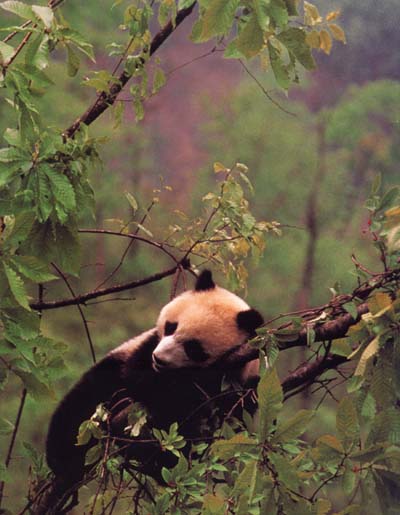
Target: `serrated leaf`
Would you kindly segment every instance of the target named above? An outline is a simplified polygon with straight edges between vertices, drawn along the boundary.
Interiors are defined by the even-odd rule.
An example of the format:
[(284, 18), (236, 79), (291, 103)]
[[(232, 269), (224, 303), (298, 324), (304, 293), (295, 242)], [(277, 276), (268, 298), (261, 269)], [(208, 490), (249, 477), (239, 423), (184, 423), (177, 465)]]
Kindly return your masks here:
[(72, 77), (76, 76), (80, 66), (80, 59), (78, 55), (72, 47), (71, 45), (67, 44), (66, 43), (67, 57), (67, 70), (68, 76)]
[(353, 401), (351, 397), (347, 396), (342, 399), (339, 404), (336, 415), (336, 426), (339, 438), (345, 450), (350, 450), (358, 442), (360, 435), (360, 430), (357, 411)]
[(315, 69), (316, 65), (313, 57), (311, 53), (311, 50), (306, 41), (306, 32), (300, 28), (291, 27), (290, 28), (280, 33), (277, 38), (299, 62), (305, 69), (310, 70)]
[(40, 168), (47, 176), (50, 182), (51, 189), (54, 196), (57, 202), (61, 204), (66, 210), (68, 212), (74, 210), (76, 206), (76, 202), (74, 190), (72, 185), (67, 177), (61, 172), (50, 167), (51, 166), (42, 165)]
[(34, 18), (34, 13), (33, 15), (32, 7), (22, 2), (15, 0), (6, 0), (8, 1), (1, 2), (0, 5), (1, 8), (18, 16), (24, 19), (28, 19), (30, 20)]
[(282, 407), (283, 395), (282, 387), (275, 369), (269, 369), (261, 378), (257, 388), (259, 411), (259, 435), (261, 440), (264, 441), (268, 434), (273, 423)]
[(24, 282), (14, 269), (9, 266), (5, 263), (3, 263), (3, 267), (7, 278), (10, 289), (15, 299), (21, 307), (29, 311), (30, 310), (29, 303), (27, 295), (25, 288)]
[(245, 57), (249, 59), (253, 57), (258, 54), (265, 44), (264, 39), (264, 34), (258, 22), (257, 17), (254, 12), (253, 14), (242, 29), (239, 35), (235, 41), (236, 47)]
[(19, 376), (27, 390), (29, 394), (33, 396), (37, 400), (42, 401), (45, 399), (54, 399), (54, 393), (49, 387), (46, 383), (45, 383), (38, 377), (34, 373), (23, 370), (19, 370), (18, 368), (14, 368), (15, 374)]
[(26, 277), (37, 283), (45, 282), (53, 280), (58, 278), (56, 276), (48, 272), (48, 266), (44, 263), (34, 256), (20, 256), (16, 255), (12, 258), (12, 262), (17, 269)]
[(289, 88), (290, 82), (290, 78), (288, 70), (286, 66), (283, 62), (280, 54), (276, 48), (269, 42), (267, 44), (270, 60), (273, 73), (277, 82), (280, 87), (286, 90)]
[(337, 24), (329, 23), (328, 26), (334, 38), (335, 39), (345, 44), (346, 42), (346, 38), (344, 30), (339, 26)]
[(233, 19), (239, 4), (239, 0), (211, 0), (202, 19), (201, 34), (198, 41), (206, 41), (217, 35), (227, 33), (230, 29), (233, 23)]
[(306, 431), (308, 425), (314, 416), (316, 412), (309, 410), (300, 410), (290, 419), (278, 424), (277, 428), (270, 442), (284, 443), (296, 438), (302, 434)]

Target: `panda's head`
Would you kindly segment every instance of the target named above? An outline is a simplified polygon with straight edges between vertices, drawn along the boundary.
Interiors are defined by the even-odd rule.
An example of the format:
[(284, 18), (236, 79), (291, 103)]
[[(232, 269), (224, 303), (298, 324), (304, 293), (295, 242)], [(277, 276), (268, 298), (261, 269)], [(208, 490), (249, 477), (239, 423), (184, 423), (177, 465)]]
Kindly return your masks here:
[(215, 285), (210, 272), (206, 270), (199, 275), (194, 289), (179, 295), (162, 309), (157, 322), (157, 329), (160, 340), (153, 353), (153, 368), (157, 371), (179, 368), (203, 368), (211, 366), (236, 349), (255, 333), (255, 329), (263, 323), (262, 316), (255, 310), (250, 308), (242, 299), (230, 292)]

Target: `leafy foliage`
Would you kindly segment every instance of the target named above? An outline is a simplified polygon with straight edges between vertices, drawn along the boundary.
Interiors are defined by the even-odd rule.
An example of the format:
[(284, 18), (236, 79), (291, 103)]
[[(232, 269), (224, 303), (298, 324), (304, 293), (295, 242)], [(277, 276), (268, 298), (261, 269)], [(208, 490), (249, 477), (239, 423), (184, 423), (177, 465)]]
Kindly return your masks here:
[[(383, 195), (377, 179), (366, 206), (370, 213), (370, 234), (384, 267), (383, 275), (369, 273), (360, 265), (356, 271), (368, 294), (362, 298), (352, 294), (336, 297), (322, 312), (307, 314), (273, 331), (264, 327), (254, 345), (269, 360), (270, 369), (263, 369), (256, 393), (260, 411), (254, 418), (246, 413), (241, 421), (230, 415), (209, 442), (193, 442), (190, 457), (183, 454), (186, 444), (175, 422), (168, 431), (151, 428), (151, 442), (178, 459), (175, 467), (162, 469), (163, 487), (138, 474), (123, 461), (111, 444), (104, 426), (111, 415), (102, 407), (80, 427), (76, 445), (85, 445), (93, 438), (97, 443), (87, 452), (86, 463), (97, 466), (98, 488), (89, 503), (89, 512), (111, 513), (124, 491), (133, 499), (132, 513), (176, 514), (292, 514), (361, 513), (373, 495), (385, 514), (400, 503), (399, 345), (400, 304), (398, 298), (400, 231), (398, 188), (393, 188)], [(9, 35), (0, 44), (0, 88), (14, 116), (4, 134), (5, 146), (0, 151), (0, 386), (5, 389), (12, 377), (21, 381), (23, 392), (37, 402), (54, 398), (53, 380), (63, 372), (65, 345), (46, 337), (42, 322), (42, 311), (68, 304), (83, 304), (70, 285), (69, 276), (81, 277), (80, 225), (95, 215), (94, 195), (89, 178), (90, 170), (99, 164), (98, 149), (104, 140), (91, 134), (88, 127), (97, 117), (83, 117), (66, 130), (50, 126), (41, 107), (41, 98), (55, 88), (51, 54), (57, 49), (57, 60), (64, 56), (66, 73), (72, 79), (76, 78), (85, 59), (95, 62), (93, 46), (56, 9), (61, 2), (51, 2), (46, 6), (6, 0), (0, 3), (0, 8), (23, 24), (2, 29)], [(221, 270), (232, 290), (246, 286), (246, 259), (260, 259), (267, 235), (280, 233), (279, 223), (258, 220), (250, 208), (248, 197), (254, 191), (246, 166), (238, 162), (227, 166), (218, 162), (213, 165), (218, 186), (202, 198), (202, 212), (194, 218), (173, 208), (168, 213), (168, 227), (150, 216), (151, 207), (159, 202), (159, 192), (154, 192), (149, 209), (130, 192), (125, 195), (132, 214), (128, 220), (112, 220), (116, 230), (102, 231), (151, 246), (174, 263), (166, 275), (181, 274), (190, 259), (193, 266), (211, 264)], [(300, 16), (297, 0), (201, 0), (191, 36), (195, 43), (210, 41), (230, 59), (260, 60), (283, 90), (299, 80), (299, 69), (314, 69), (313, 49), (331, 53), (333, 39), (345, 43), (345, 34), (337, 23), (337, 10), (322, 16), (315, 5), (304, 1), (304, 16)], [(192, 0), (147, 2), (143, 0), (124, 7), (120, 26), (130, 40), (110, 43), (110, 56), (120, 59), (113, 71), (97, 69), (88, 72), (83, 84), (97, 92), (92, 112), (103, 102), (107, 109), (130, 78), (129, 99), (138, 121), (145, 116), (145, 101), (163, 87), (168, 79), (159, 62), (150, 60), (156, 42), (194, 6)], [(317, 410), (300, 410), (289, 415), (284, 411), (288, 393), (278, 375), (279, 351), (291, 345), (305, 328), (308, 349), (327, 360), (339, 357), (355, 367), (347, 384), (348, 394), (337, 405), (336, 430), (310, 437)], [(316, 339), (318, 329), (346, 313), (359, 320), (339, 342), (323, 344)], [(47, 473), (40, 453), (30, 444), (24, 444), (24, 454), (31, 462), (38, 492), (42, 492)], [(136, 404), (128, 416), (127, 439), (139, 438), (148, 430), (146, 415)], [(58, 277), (66, 282), (73, 299), (47, 302), (45, 295)], [(341, 483), (345, 498), (341, 512), (330, 494), (330, 485)], [(1, 419), (0, 433), (17, 436), (19, 420), (14, 424)], [(7, 460), (0, 466), (1, 499), (5, 482), (12, 482)], [(116, 125), (122, 119), (124, 103), (118, 103), (114, 111)], [(87, 294), (92, 298), (106, 294), (98, 287)], [(35, 494), (29, 491), (29, 502), (35, 502)], [(132, 283), (117, 287), (132, 289)]]

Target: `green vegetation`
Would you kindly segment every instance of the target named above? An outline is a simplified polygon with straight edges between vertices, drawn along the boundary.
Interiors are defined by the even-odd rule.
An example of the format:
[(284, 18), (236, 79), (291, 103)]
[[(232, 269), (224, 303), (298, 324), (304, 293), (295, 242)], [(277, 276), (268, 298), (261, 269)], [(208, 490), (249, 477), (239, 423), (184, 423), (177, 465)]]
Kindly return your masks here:
[[(398, 117), (400, 91), (397, 83), (381, 81), (348, 89), (336, 104), (311, 113), (300, 100), (288, 100), (285, 95), (307, 70), (315, 69), (313, 53), (336, 54), (333, 45), (346, 42), (336, 9), (322, 15), (314, 4), (292, 0), (115, 1), (102, 10), (94, 0), (80, 5), (61, 0), (50, 0), (47, 6), (17, 1), (1, 1), (0, 71), (2, 147), (0, 151), (0, 357), (1, 413), (0, 513), (34, 513), (52, 480), (42, 453), (46, 427), (55, 403), (82, 371), (107, 350), (153, 324), (160, 305), (185, 286), (189, 268), (211, 267), (220, 273), (220, 283), (233, 290), (248, 289), (252, 301), (270, 320), (244, 350), (248, 358), (267, 355), (271, 367), (262, 371), (257, 391), (259, 410), (257, 417), (228, 418), (210, 442), (196, 442), (189, 460), (181, 451), (184, 445), (177, 423), (168, 432), (150, 427), (154, 441), (179, 459), (175, 468), (162, 470), (165, 487), (127, 467), (105, 428), (109, 414), (102, 406), (80, 430), (79, 444), (93, 436), (98, 442), (86, 455), (95, 472), (81, 489), (78, 513), (187, 514), (396, 514), (400, 510), (399, 326), (400, 198), (396, 183), (399, 132)], [(192, 43), (207, 44), (207, 52), (238, 62), (250, 80), (226, 91), (226, 102), (203, 96), (202, 145), (206, 157), (184, 182), (185, 169), (154, 178), (154, 169), (163, 169), (150, 125), (132, 124), (146, 118), (149, 102), (180, 81), (165, 70), (162, 50), (182, 24), (188, 26)], [(146, 425), (146, 414), (135, 404), (127, 425), (127, 438), (139, 438)], [(188, 194), (184, 200), (168, 184), (184, 183)], [(171, 288), (161, 279), (173, 278)]]

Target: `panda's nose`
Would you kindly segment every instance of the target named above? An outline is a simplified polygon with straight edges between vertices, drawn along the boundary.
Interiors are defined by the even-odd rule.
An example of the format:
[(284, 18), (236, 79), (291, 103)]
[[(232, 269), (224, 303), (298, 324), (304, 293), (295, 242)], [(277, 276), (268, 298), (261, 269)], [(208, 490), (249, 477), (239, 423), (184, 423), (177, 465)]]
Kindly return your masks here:
[(162, 359), (155, 354), (157, 353), (153, 353), (152, 357), (153, 359), (154, 364), (159, 367), (164, 367), (168, 366), (168, 362)]

